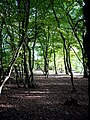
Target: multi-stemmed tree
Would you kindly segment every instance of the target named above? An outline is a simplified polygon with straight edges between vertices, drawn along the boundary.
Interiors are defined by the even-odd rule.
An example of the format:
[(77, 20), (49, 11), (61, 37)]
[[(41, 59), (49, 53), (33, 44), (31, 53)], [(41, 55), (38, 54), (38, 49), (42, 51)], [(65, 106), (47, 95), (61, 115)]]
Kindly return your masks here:
[[(18, 70), (20, 66), (20, 71), (22, 68), (22, 76), (25, 76), (25, 80), (24, 83), (28, 83), (28, 87), (34, 86), (33, 85), (33, 72), (35, 61), (34, 63), (36, 53), (38, 54), (38, 58), (37, 63), (41, 60), (42, 66), (39, 62), (39, 66), (45, 73), (45, 75), (48, 75), (49, 65), (52, 60), (54, 61), (53, 64), (55, 71), (56, 75), (57, 73), (57, 67), (60, 68), (60, 66), (58, 67), (57, 57), (60, 53), (62, 57), (63, 55), (64, 61), (62, 58), (64, 65), (65, 63), (65, 69), (67, 74), (70, 73), (73, 90), (75, 89), (73, 81), (73, 77), (72, 68), (73, 70), (72, 58), (71, 60), (72, 55), (78, 58), (83, 62), (81, 58), (84, 53), (82, 52), (83, 46), (83, 38), (82, 36), (85, 30), (85, 28), (83, 24), (83, 18), (82, 7), (83, 9), (82, 3), (84, 2), (79, 2), (75, 0), (67, 0), (69, 1), (63, 0), (60, 1), (56, 0), (45, 0), (47, 1), (39, 0), (25, 0), (27, 1), (21, 0), (16, 0), (12, 1), (5, 1), (7, 2), (2, 1), (0, 5), (1, 5), (2, 9), (0, 16), (0, 20), (1, 24), (0, 29), (0, 69), (0, 77), (1, 85), (0, 89), (2, 90), (2, 88), (10, 76), (14, 66), (15, 71), (17, 75), (16, 76), (18, 75)], [(81, 51), (82, 55), (81, 56), (80, 52), (76, 52)], [(4, 76), (4, 80), (3, 81), (2, 76)], [(78, 51), (75, 51), (74, 48), (77, 50)], [(72, 50), (74, 51), (72, 54)]]

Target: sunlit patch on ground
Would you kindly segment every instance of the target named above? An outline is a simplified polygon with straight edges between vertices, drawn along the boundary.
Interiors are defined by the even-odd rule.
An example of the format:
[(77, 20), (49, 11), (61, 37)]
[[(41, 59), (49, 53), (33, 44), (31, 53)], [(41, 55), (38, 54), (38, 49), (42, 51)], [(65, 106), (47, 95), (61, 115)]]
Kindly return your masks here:
[(9, 104), (4, 105), (6, 104), (0, 104), (0, 107), (3, 108), (12, 108), (16, 106)]
[[(67, 118), (67, 117), (71, 119), (71, 115), (72, 117), (72, 119), (75, 118), (74, 120), (78, 120), (80, 119), (76, 119), (81, 117), (81, 119), (80, 120), (87, 120), (87, 114), (88, 96), (87, 92), (88, 93), (87, 89), (88, 81), (85, 79), (81, 78), (81, 76), (79, 77), (74, 78), (74, 83), (77, 90), (76, 93), (71, 94), (71, 84), (70, 77), (63, 77), (59, 75), (57, 75), (57, 77), (52, 76), (52, 75), (47, 79), (43, 78), (45, 77), (41, 75), (42, 76), (38, 75), (40, 76), (35, 76), (35, 81), (38, 86), (36, 89), (30, 89), (28, 88), (26, 89), (22, 87), (18, 89), (15, 83), (13, 84), (6, 85), (8, 89), (3, 90), (3, 94), (0, 97), (0, 116), (5, 116), (3, 117), (4, 119), (6, 115), (9, 116), (10, 119), (14, 118), (13, 114), (17, 116), (16, 117), (15, 119), (22, 120), (26, 120), (27, 118), (33, 120), (66, 120), (61, 117), (63, 117)], [(80, 107), (78, 107), (74, 105), (72, 106), (64, 105), (65, 101), (69, 98), (70, 98), (73, 97), (77, 99), (79, 104), (82, 106)], [(84, 119), (82, 119), (82, 116), (83, 116)], [(7, 116), (6, 119), (4, 120), (7, 120)], [(2, 120), (1, 117), (0, 120)], [(44, 118), (46, 119), (43, 119)]]

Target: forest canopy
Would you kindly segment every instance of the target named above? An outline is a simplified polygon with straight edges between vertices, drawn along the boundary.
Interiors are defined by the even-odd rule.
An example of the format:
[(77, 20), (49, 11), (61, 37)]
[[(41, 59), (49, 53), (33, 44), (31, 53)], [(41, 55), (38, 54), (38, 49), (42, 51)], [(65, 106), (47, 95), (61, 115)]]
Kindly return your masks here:
[[(84, 74), (84, 77), (87, 77), (87, 59), (84, 51), (83, 42), (84, 36), (85, 38), (86, 28), (84, 24), (85, 22), (83, 15), (83, 7), (85, 3), (81, 0), (44, 0), (46, 1), (40, 0), (2, 0), (0, 3), (0, 36), (0, 81), (1, 83), (5, 80), (5, 83), (10, 76), (12, 71), (16, 71), (15, 72), (18, 77), (18, 72), (20, 71), (22, 75), (22, 79), (25, 76), (28, 82), (28, 86), (29, 88), (33, 80), (33, 71), (36, 70), (40, 70), (47, 76), (49, 72), (49, 70), (53, 70), (56, 74), (59, 72), (63, 72), (67, 74), (71, 74), (72, 78), (73, 76), (73, 72), (77, 72), (81, 74)], [(5, 79), (5, 76), (9, 76), (6, 79)]]
[[(78, 74), (83, 76), (83, 80), (88, 77), (88, 87), (86, 87), (87, 91), (88, 91), (85, 95), (88, 93), (88, 114), (90, 111), (90, 95), (89, 97), (90, 89), (90, 19), (88, 12), (90, 8), (89, 5), (89, 1), (81, 0), (0, 0), (0, 94), (2, 93), (2, 89), (7, 81), (12, 80), (15, 82), (18, 87), (25, 88), (36, 88), (37, 84), (35, 83), (34, 78), (36, 74), (35, 72), (37, 71), (41, 72), (43, 77), (46, 81), (51, 72), (56, 75), (64, 73), (64, 75), (68, 75), (71, 80), (72, 89), (71, 93), (76, 93), (76, 87), (73, 80), (74, 79), (73, 75)], [(87, 82), (86, 80), (82, 83)], [(81, 82), (82, 80), (77, 82)], [(73, 101), (76, 102), (78, 101)], [(89, 116), (90, 118), (90, 113)]]

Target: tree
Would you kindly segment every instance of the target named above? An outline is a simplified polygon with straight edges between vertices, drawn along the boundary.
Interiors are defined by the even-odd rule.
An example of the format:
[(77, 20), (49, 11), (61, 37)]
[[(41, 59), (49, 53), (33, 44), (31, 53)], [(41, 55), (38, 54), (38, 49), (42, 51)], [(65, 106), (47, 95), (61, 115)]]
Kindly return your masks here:
[[(65, 37), (64, 37), (62, 32), (60, 31), (60, 34), (63, 41), (64, 47), (66, 51), (66, 59), (68, 70), (71, 76), (71, 81), (73, 90), (72, 88), (73, 93), (75, 90), (76, 92), (73, 80), (73, 76), (71, 64), (70, 58), (70, 54), (69, 51), (70, 53), (69, 48), (68, 46), (68, 51), (66, 47), (66, 42)], [(61, 27), (57, 16), (54, 8), (54, 3), (50, 0), (51, 2), (53, 13), (57, 22), (57, 25), (59, 29), (61, 29)]]
[[(69, 72), (71, 76), (71, 80), (73, 88), (74, 90), (73, 76), (72, 69), (78, 70), (76, 66), (78, 62), (76, 63), (77, 60), (80, 61), (80, 65), (82, 64), (82, 56), (84, 53), (81, 54), (82, 51), (80, 47), (84, 46), (83, 45), (83, 41), (82, 39), (84, 35), (85, 29), (83, 25), (82, 12), (82, 2), (73, 0), (59, 0), (61, 1), (55, 0), (49, 0), (51, 1), (45, 0), (46, 1), (40, 0), (25, 0), (27, 1), (21, 0), (16, 0), (14, 1), (5, 1), (7, 2), (2, 1), (0, 5), (2, 6), (1, 14), (0, 19), (1, 24), (0, 27), (1, 44), (0, 51), (0, 70), (3, 69), (3, 73), (0, 77), (3, 75), (5, 78), (6, 74), (7, 76), (3, 82), (7, 81), (10, 76), (11, 70), (13, 70), (14, 65), (18, 66), (16, 68), (14, 67), (16, 71), (16, 80), (18, 77), (18, 73), (17, 75), (19, 69), (22, 70), (22, 78), (25, 79), (21, 81), (27, 86), (30, 87), (34, 84), (33, 77), (33, 71), (35, 68), (35, 64), (39, 64), (38, 65), (43, 72), (45, 72), (45, 75), (48, 76), (49, 69), (51, 69), (55, 70), (55, 74), (62, 66), (63, 71), (65, 68), (67, 75)], [(36, 53), (38, 57), (36, 61)], [(86, 61), (88, 59), (85, 59), (85, 63)], [(80, 70), (82, 69), (79, 66)], [(25, 77), (26, 79), (23, 78)]]
[[(0, 86), (0, 95), (3, 87), (6, 82), (8, 80), (11, 74), (13, 67), (15, 63), (19, 54), (20, 49), (21, 49), (22, 45), (25, 43), (25, 40), (26, 40), (26, 36), (25, 36), (26, 34), (24, 33), (27, 32), (28, 22), (29, 22), (29, 15), (28, 15), (30, 10), (30, 1), (28, 0), (26, 1), (26, 4), (25, 4), (26, 6), (24, 6), (25, 7), (24, 10), (26, 10), (26, 7), (28, 7), (27, 11), (27, 10), (25, 15), (26, 15), (25, 24), (24, 24), (24, 21), (22, 21), (22, 31), (23, 31), (23, 33), (22, 34), (21, 40), (14, 55), (13, 55), (13, 58), (6, 72), (6, 77), (2, 83), (2, 85)], [(25, 32), (24, 32), (24, 29), (25, 29)], [(24, 27), (26, 27), (24, 28)], [(24, 12), (25, 12), (25, 11)], [(24, 14), (24, 13), (23, 13)], [(23, 16), (24, 17), (24, 16)], [(23, 19), (22, 19), (23, 20)], [(25, 25), (25, 26), (24, 26)]]
[(88, 79), (88, 94), (89, 98), (88, 111), (88, 117), (90, 120), (90, 93), (89, 95), (90, 91), (90, 19), (87, 9), (89, 10), (90, 9), (89, 2), (88, 0), (86, 1), (84, 0), (85, 5), (83, 7), (83, 12), (85, 21), (86, 29), (87, 30), (86, 33), (84, 40), (83, 38), (84, 45), (85, 53), (87, 57), (87, 64), (89, 72)]
[(3, 21), (2, 19), (1, 24), (0, 29), (1, 27), (0, 32), (0, 83), (1, 85), (1, 81), (3, 69), (2, 56), (2, 39), (3, 41), (2, 34), (3, 25)]

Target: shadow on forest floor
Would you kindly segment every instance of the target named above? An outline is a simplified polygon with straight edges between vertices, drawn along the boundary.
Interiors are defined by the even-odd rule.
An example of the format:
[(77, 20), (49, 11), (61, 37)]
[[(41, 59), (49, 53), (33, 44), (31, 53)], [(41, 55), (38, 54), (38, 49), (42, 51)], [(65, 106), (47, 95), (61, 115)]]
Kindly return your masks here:
[[(1, 96), (0, 97), (0, 120), (87, 120), (87, 116), (88, 116), (87, 112), (88, 102), (88, 90), (87, 86), (88, 82), (87, 79), (83, 79), (82, 77), (78, 76), (74, 78), (74, 83), (77, 91), (75, 92), (77, 93), (71, 93), (71, 87), (72, 89), (70, 78), (69, 76), (57, 75), (58, 76), (52, 75), (50, 75), (48, 79), (45, 79), (43, 76), (37, 75), (36, 74), (34, 78), (37, 85), (38, 85), (36, 89), (32, 89), (18, 88), (17, 87), (15, 83), (10, 84), (6, 84), (6, 85), (8, 88), (7, 90), (3, 90), (3, 92)], [(72, 101), (73, 99), (76, 100), (76, 104)]]

